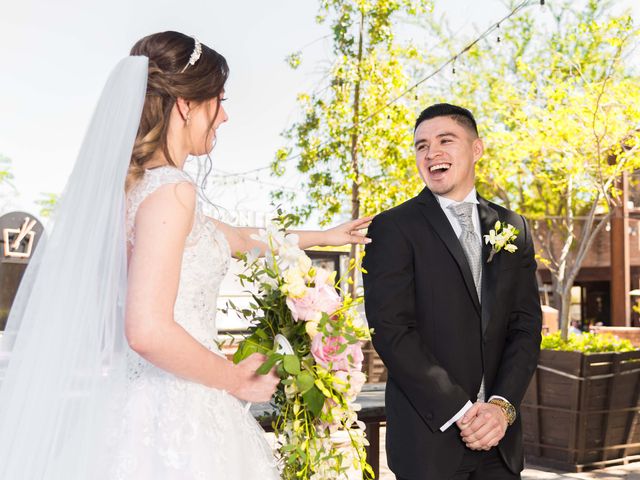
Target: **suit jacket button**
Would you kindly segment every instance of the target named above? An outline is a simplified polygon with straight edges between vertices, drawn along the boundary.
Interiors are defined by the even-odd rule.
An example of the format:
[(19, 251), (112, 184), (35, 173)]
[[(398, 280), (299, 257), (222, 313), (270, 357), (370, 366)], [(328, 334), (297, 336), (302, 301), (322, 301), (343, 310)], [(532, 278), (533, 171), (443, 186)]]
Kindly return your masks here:
[(426, 417), (428, 420), (432, 420), (433, 419), (433, 415), (431, 413), (427, 413), (426, 416)]

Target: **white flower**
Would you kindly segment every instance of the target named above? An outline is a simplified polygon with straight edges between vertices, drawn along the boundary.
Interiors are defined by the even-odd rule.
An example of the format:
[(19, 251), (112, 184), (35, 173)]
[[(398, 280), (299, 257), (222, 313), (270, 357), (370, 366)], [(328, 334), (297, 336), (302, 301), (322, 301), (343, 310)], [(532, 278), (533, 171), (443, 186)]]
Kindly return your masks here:
[(292, 383), (284, 386), (284, 391), (287, 398), (292, 399), (298, 391), (296, 384), (294, 382)]
[(283, 293), (288, 296), (294, 298), (301, 298), (306, 294), (307, 288), (302, 272), (296, 268), (291, 268), (286, 270), (283, 276), (284, 281), (284, 285), (282, 289)]
[(298, 267), (303, 274), (307, 275), (312, 267), (312, 262), (310, 258), (305, 254), (298, 257)]
[(247, 253), (247, 264), (250, 265), (254, 264), (258, 259), (259, 258), (260, 250), (258, 247), (254, 247), (248, 252)]
[(285, 243), (285, 232), (281, 231), (276, 224), (271, 223), (264, 229), (259, 229), (257, 234), (252, 234), (251, 238), (255, 240), (266, 244), (271, 247), (277, 250), (279, 246)]
[(318, 330), (318, 321), (307, 321), (305, 325), (305, 330), (308, 335), (312, 339), (319, 333)]
[(264, 275), (260, 277), (260, 281), (262, 285), (269, 288), (270, 289), (276, 289), (278, 286), (278, 280), (269, 276), (270, 275)]
[(517, 246), (513, 243), (516, 239), (519, 232), (513, 225), (504, 223), (497, 221), (492, 230), (490, 230), (489, 234), (484, 235), (485, 244), (492, 244), (492, 249), (489, 257), (487, 263), (491, 262), (494, 255), (503, 249), (509, 253), (513, 253), (517, 250)]
[(291, 268), (299, 268), (300, 258), (307, 256), (298, 246), (298, 236), (294, 234), (284, 236), (283, 242), (279, 245), (278, 252), (278, 265), (282, 271)]

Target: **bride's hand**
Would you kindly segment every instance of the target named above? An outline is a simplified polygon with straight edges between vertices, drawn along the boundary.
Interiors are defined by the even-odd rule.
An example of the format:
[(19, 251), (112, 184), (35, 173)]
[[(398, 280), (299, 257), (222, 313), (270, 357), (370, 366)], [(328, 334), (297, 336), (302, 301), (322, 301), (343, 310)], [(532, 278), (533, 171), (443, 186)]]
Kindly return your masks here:
[(366, 235), (364, 231), (370, 224), (374, 216), (368, 216), (347, 222), (330, 229), (323, 231), (324, 240), (323, 244), (326, 246), (340, 246), (350, 244), (368, 244), (372, 240), (365, 236)]
[(275, 366), (270, 372), (265, 375), (256, 374), (256, 370), (266, 361), (267, 357), (261, 354), (254, 353), (236, 365), (237, 386), (230, 393), (242, 400), (253, 402), (265, 402), (270, 400), (274, 393), (280, 381), (280, 379), (275, 372)]

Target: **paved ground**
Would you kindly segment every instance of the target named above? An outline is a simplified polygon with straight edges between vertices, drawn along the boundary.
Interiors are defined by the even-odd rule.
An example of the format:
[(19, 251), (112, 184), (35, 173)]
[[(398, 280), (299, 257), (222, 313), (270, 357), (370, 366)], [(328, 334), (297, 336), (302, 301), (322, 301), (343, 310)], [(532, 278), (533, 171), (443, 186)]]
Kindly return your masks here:
[[(640, 461), (626, 466), (612, 467), (601, 470), (593, 471), (586, 473), (564, 473), (550, 470), (534, 468), (526, 468), (522, 475), (522, 480), (558, 480), (581, 479), (618, 480), (640, 480)], [(380, 480), (395, 480), (395, 476), (387, 469), (385, 464), (380, 473)]]
[(563, 473), (555, 471), (532, 469), (526, 469), (523, 473), (523, 479), (527, 480), (540, 479), (552, 480), (553, 479), (589, 479), (612, 480), (618, 480), (622, 479), (631, 480), (640, 480), (640, 462), (636, 462), (625, 466), (611, 467), (606, 469), (593, 471), (585, 473)]
[[(615, 467), (583, 473), (566, 473), (545, 469), (540, 469), (532, 467), (525, 469), (522, 475), (522, 480), (560, 480), (583, 479), (614, 480), (640, 480), (640, 461), (624, 466)], [(386, 461), (384, 439), (384, 427), (381, 430), (381, 446), (380, 459), (381, 467), (379, 480), (395, 480), (393, 473), (387, 468)]]

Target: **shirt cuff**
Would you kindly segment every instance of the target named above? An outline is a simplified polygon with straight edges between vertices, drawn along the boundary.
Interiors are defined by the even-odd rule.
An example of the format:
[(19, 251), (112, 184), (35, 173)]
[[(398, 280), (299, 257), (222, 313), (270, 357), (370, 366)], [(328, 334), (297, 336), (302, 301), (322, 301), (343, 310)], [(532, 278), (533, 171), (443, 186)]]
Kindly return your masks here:
[(446, 423), (440, 428), (440, 431), (444, 432), (445, 431), (453, 424), (465, 415), (464, 414), (474, 405), (470, 402), (472, 401), (467, 401), (467, 402), (457, 414), (455, 415)]

